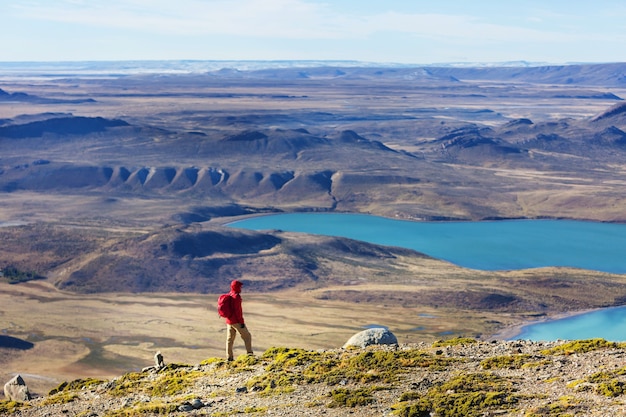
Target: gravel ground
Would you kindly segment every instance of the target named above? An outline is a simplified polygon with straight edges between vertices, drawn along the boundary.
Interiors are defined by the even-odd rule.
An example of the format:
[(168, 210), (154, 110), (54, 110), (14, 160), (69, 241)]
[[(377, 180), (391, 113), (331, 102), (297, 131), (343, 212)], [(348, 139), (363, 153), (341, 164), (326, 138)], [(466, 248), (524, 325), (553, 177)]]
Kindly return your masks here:
[[(199, 365), (171, 365), (159, 371), (151, 370), (81, 387), (33, 399), (14, 408), (6, 401), (0, 403), (0, 415), (12, 415), (28, 417), (59, 416), (123, 416), (140, 415), (209, 416), (250, 415), (295, 416), (387, 416), (423, 399), (430, 402), (432, 416), (474, 415), (479, 416), (626, 416), (626, 349), (624, 345), (602, 341), (558, 342), (503, 341), (483, 342), (468, 340), (462, 343), (451, 341), (440, 344), (416, 344), (395, 346), (373, 346), (363, 349), (342, 349), (323, 351), (294, 350), (291, 356), (302, 360), (282, 361), (268, 353), (258, 357), (241, 357), (230, 363), (215, 358)], [(495, 397), (508, 399), (504, 403), (492, 402), (462, 412), (454, 409), (454, 404), (444, 402), (503, 389), (506, 393)], [(355, 375), (349, 363), (366, 358), (372, 359), (380, 353), (391, 359), (392, 372), (383, 378), (384, 368), (372, 363), (371, 369), (362, 369)], [(484, 389), (479, 386), (448, 385), (455, 378), (468, 375), (486, 377), (495, 382), (493, 388)], [(352, 406), (337, 400), (337, 392), (367, 392), (365, 404)], [(411, 364), (403, 357), (411, 352), (419, 352), (431, 363)], [(174, 386), (177, 375), (191, 383), (178, 389)], [(330, 370), (334, 378), (315, 382), (315, 374), (320, 376)], [(322, 370), (314, 371), (312, 366), (333, 363)], [(172, 388), (170, 393), (157, 391), (154, 384), (160, 385), (162, 391)], [(291, 377), (290, 383), (286, 384), (279, 379), (285, 376)], [(403, 415), (421, 415), (416, 411), (407, 411)], [(410, 397), (406, 402), (400, 402), (402, 394)], [(169, 375), (168, 383), (157, 382)], [(309, 374), (308, 382), (301, 378)]]

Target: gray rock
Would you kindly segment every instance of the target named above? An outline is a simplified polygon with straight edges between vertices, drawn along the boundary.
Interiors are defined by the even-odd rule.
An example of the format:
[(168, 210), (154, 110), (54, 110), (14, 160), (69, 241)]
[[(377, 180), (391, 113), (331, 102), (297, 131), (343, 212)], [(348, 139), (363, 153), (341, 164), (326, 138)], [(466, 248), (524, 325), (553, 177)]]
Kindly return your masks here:
[(192, 400), (190, 404), (195, 409), (199, 409), (204, 407), (205, 405), (201, 400), (196, 398), (197, 399)]
[(182, 412), (186, 412), (190, 411), (194, 409), (192, 405), (190, 403), (186, 402), (177, 407), (179, 408), (177, 409)]
[(164, 361), (164, 359), (160, 351), (157, 351), (154, 357), (156, 370), (157, 369), (160, 369), (164, 367), (165, 366)]
[(370, 345), (399, 345), (395, 335), (387, 329), (383, 328), (371, 328), (358, 333), (352, 336), (343, 346), (345, 348), (351, 346), (359, 347), (363, 348)]
[(11, 401), (16, 401), (21, 402), (30, 400), (31, 396), (27, 387), (22, 377), (18, 374), (10, 380), (4, 385), (4, 392), (5, 398)]

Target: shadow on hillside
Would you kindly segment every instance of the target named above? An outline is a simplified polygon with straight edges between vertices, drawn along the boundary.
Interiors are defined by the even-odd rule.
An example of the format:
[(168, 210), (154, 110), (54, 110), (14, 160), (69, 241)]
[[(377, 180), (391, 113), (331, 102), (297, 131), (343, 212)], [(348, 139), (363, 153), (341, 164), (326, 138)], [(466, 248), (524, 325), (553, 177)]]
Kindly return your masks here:
[(10, 348), (22, 350), (27, 350), (33, 348), (34, 344), (30, 342), (17, 338), (9, 336), (4, 335), (0, 335), (0, 348)]

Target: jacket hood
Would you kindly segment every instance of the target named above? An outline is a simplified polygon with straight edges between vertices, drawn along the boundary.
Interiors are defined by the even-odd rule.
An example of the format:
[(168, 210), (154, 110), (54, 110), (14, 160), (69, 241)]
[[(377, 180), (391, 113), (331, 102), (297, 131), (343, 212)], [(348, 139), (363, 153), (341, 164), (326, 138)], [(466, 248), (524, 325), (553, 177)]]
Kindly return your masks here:
[(231, 283), (231, 290), (236, 293), (240, 293), (243, 285), (243, 283), (237, 280), (233, 280)]

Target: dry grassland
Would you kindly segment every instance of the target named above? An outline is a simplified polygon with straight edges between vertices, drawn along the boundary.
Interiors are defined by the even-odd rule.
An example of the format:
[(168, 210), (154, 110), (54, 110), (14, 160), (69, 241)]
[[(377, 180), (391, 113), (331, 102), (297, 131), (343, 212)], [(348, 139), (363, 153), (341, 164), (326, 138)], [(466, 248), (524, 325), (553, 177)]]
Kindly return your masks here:
[[(215, 295), (179, 294), (120, 294), (78, 295), (60, 292), (46, 282), (32, 282), (18, 285), (0, 284), (0, 322), (3, 334), (32, 342), (35, 347), (27, 350), (2, 349), (2, 368), (0, 380), (9, 380), (14, 373), (21, 373), (35, 392), (42, 392), (65, 380), (90, 377), (111, 378), (126, 372), (151, 365), (155, 351), (161, 351), (168, 363), (198, 363), (206, 358), (224, 356), (225, 325), (215, 312)], [(285, 346), (312, 349), (340, 347), (353, 334), (370, 325), (388, 326), (404, 343), (436, 339), (436, 334), (457, 333), (461, 327), (474, 334), (480, 331), (479, 317), (467, 316), (458, 321), (446, 312), (428, 308), (408, 308), (315, 299), (316, 293), (296, 291), (276, 294), (243, 294), (246, 320), (253, 335), (255, 350), (260, 353), (273, 346)], [(236, 349), (243, 354), (243, 346), (238, 338)], [(416, 291), (408, 287), (397, 287), (398, 291)], [(466, 327), (471, 320), (474, 324)]]
[[(486, 295), (492, 290), (524, 293), (540, 301), (553, 291), (547, 287), (558, 285), (558, 273), (570, 277), (571, 283), (559, 288), (559, 295), (575, 310), (613, 301), (617, 292), (623, 291), (625, 277), (580, 271), (578, 279), (566, 272), (547, 269), (492, 274), (449, 266), (442, 268), (440, 261), (422, 261), (419, 267), (408, 262), (407, 267), (417, 277), (409, 282), (361, 281), (358, 277), (341, 284), (314, 289), (302, 289), (271, 293), (243, 293), (246, 321), (252, 333), (255, 352), (260, 353), (274, 346), (300, 347), (307, 349), (327, 349), (341, 347), (351, 335), (372, 325), (387, 326), (402, 343), (428, 342), (455, 336), (491, 338), (512, 337), (515, 333), (507, 330), (517, 325), (567, 311), (567, 306), (555, 304), (548, 312), (489, 310), (465, 306), (473, 290)], [(3, 334), (34, 343), (34, 348), (24, 350), (2, 349), (0, 380), (7, 380), (15, 373), (21, 373), (35, 392), (43, 392), (63, 381), (89, 377), (112, 378), (123, 373), (151, 365), (156, 351), (161, 351), (168, 363), (198, 363), (208, 357), (224, 357), (225, 325), (215, 312), (216, 294), (112, 294), (80, 295), (58, 291), (47, 281), (35, 281), (18, 285), (0, 284), (0, 328)], [(236, 353), (243, 353), (242, 343), (237, 339)], [(608, 283), (605, 287), (597, 286), (595, 279)], [(579, 286), (586, 288), (596, 286), (598, 291), (581, 290)], [(540, 277), (553, 276), (557, 281)]]

